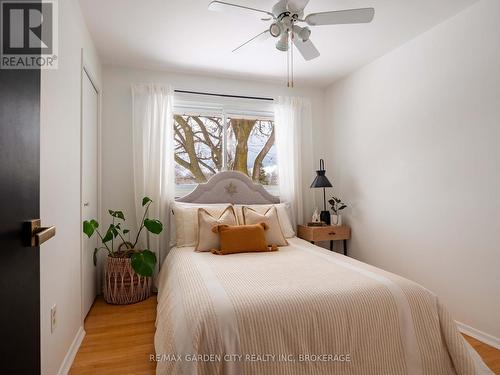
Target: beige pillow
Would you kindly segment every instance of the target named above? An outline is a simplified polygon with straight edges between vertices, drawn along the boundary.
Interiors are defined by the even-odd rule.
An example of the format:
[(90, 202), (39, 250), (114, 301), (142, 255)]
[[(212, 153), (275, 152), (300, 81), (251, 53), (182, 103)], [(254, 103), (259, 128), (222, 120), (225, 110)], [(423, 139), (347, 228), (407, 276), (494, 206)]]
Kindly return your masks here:
[(264, 214), (262, 214), (247, 206), (243, 206), (242, 209), (243, 216), (243, 220), (245, 225), (249, 225), (263, 223), (267, 224), (269, 228), (265, 233), (267, 242), (269, 246), (275, 245), (278, 246), (287, 246), (288, 244), (284, 235), (282, 231), (278, 216), (277, 208), (275, 206), (271, 206)]
[(195, 204), (191, 203), (175, 202), (172, 206), (175, 222), (175, 228), (176, 246), (181, 247), (185, 247), (196, 246), (198, 238), (198, 209), (202, 207), (215, 217), (219, 217), (226, 209), (231, 204)]
[(275, 205), (269, 204), (243, 205), (234, 205), (235, 211), (240, 225), (243, 225), (244, 221), (243, 218), (242, 207), (245, 206), (251, 208), (260, 214), (264, 214), (268, 211), (270, 207), (275, 206), (277, 210), (279, 222), (280, 222), (282, 232), (285, 238), (291, 238), (295, 236), (295, 231), (293, 227), (292, 222), (290, 218), (290, 213), (289, 204), (285, 203), (273, 204)]
[(233, 226), (237, 225), (237, 221), (235, 212), (232, 206), (228, 206), (218, 217), (214, 217), (210, 212), (203, 208), (198, 208), (198, 241), (195, 250), (202, 252), (210, 251), (214, 249), (218, 250), (220, 247), (220, 241), (218, 233), (214, 233), (212, 230), (214, 226), (221, 225), (226, 225)]

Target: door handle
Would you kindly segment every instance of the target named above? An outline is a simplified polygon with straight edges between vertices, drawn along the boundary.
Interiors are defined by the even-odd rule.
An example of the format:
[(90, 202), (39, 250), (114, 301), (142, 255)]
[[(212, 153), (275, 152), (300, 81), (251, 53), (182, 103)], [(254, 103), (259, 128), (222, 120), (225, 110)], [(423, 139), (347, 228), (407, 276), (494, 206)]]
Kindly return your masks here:
[(84, 205), (84, 207), (86, 207), (90, 206), (90, 202), (85, 202)]
[(38, 246), (42, 244), (46, 241), (55, 236), (56, 232), (56, 227), (54, 226), (46, 227), (42, 227), (40, 218), (35, 220), (31, 220), (25, 224), (27, 224), (27, 235), (26, 233), (27, 238), (26, 242), (29, 246), (34, 247)]

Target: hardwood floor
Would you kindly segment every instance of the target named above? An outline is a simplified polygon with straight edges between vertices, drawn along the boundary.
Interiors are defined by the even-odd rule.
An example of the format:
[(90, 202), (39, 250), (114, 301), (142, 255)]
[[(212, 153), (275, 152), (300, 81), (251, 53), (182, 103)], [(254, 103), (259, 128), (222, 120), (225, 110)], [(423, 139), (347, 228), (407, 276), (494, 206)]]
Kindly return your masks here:
[[(86, 335), (70, 371), (72, 375), (82, 374), (105, 375), (121, 374), (155, 374), (155, 363), (149, 360), (150, 354), (154, 353), (153, 337), (155, 331), (156, 295), (147, 300), (137, 304), (123, 306), (107, 305), (101, 297), (96, 300), (85, 322)], [(465, 336), (495, 374), (500, 375), (500, 351), (470, 337)]]
[(466, 335), (464, 336), (467, 340), (480, 355), (483, 359), (487, 366), (496, 374), (500, 374), (500, 351), (473, 338)]
[(156, 295), (145, 301), (136, 304), (121, 306), (106, 304), (101, 296), (95, 301), (85, 322), (86, 335), (70, 371), (71, 375), (84, 374), (98, 375), (103, 374), (109, 375), (118, 374), (122, 375), (129, 374), (155, 374), (155, 362), (149, 361), (149, 356), (154, 353), (153, 337), (155, 331)]

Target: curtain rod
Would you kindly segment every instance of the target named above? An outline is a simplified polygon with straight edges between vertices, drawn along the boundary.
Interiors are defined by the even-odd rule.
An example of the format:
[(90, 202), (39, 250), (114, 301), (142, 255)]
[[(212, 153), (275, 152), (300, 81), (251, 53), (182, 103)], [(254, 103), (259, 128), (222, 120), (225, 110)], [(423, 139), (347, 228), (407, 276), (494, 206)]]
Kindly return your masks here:
[(175, 93), (180, 93), (193, 94), (211, 96), (224, 97), (233, 98), (246, 99), (259, 100), (272, 101), (275, 99), (271, 98), (260, 97), (244, 96), (234, 95), (224, 94), (208, 93), (204, 92), (200, 92), (183, 90), (174, 90)]

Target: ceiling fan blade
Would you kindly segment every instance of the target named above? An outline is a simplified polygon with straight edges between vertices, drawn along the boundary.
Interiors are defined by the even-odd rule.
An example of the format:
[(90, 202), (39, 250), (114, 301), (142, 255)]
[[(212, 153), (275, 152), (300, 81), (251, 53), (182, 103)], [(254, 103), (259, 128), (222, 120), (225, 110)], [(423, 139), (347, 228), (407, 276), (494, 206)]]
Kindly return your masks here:
[(309, 39), (305, 42), (304, 42), (298, 38), (293, 38), (293, 40), (294, 44), (300, 53), (306, 61), (308, 61), (316, 58), (320, 56), (320, 53), (315, 46)]
[(309, 1), (310, 0), (288, 0), (287, 7), (288, 10), (290, 11), (299, 12), (303, 11), (305, 7), (306, 7)]
[(322, 25), (348, 24), (361, 23), (368, 23), (372, 21), (374, 17), (375, 12), (374, 8), (361, 8), (359, 9), (352, 9), (348, 10), (334, 11), (318, 13), (313, 13), (307, 16), (304, 21), (311, 26)]
[(209, 10), (224, 12), (228, 13), (248, 15), (251, 14), (255, 15), (257, 13), (261, 13), (274, 18), (273, 14), (267, 11), (245, 6), (221, 1), (211, 1), (208, 7)]
[(262, 32), (245, 42), (234, 49), (233, 48), (232, 52), (235, 52), (248, 44), (254, 40), (263, 41), (269, 38), (267, 37), (270, 37), (269, 30), (269, 29), (267, 29)]

